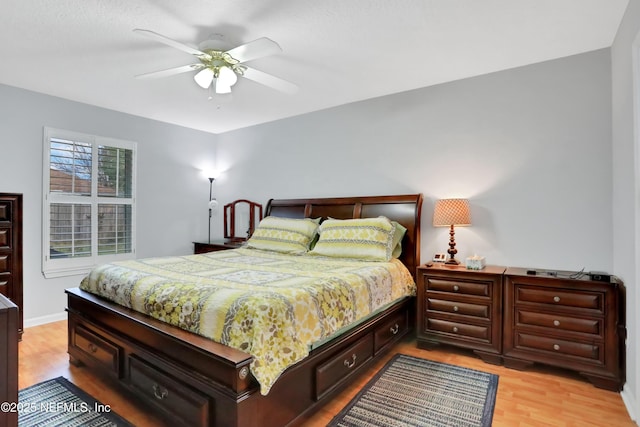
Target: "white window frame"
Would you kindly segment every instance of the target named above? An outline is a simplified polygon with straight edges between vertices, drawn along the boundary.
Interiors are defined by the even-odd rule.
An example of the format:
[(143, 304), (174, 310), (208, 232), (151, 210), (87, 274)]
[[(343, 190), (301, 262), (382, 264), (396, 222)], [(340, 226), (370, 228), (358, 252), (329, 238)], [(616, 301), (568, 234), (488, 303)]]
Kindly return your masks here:
[[(44, 127), (43, 150), (43, 185), (42, 258), (42, 272), (46, 278), (60, 277), (87, 273), (96, 266), (105, 263), (135, 258), (136, 246), (136, 216), (137, 146), (136, 142), (103, 137), (47, 127)], [(98, 146), (107, 146), (132, 150), (132, 161), (133, 165), (131, 194), (131, 198), (117, 197), (101, 197), (97, 196), (98, 186), (98, 180), (92, 178), (90, 196), (79, 195), (50, 192), (50, 151), (52, 138), (56, 138), (92, 144), (92, 153), (98, 153)], [(64, 258), (50, 259), (50, 205), (57, 203), (91, 204), (91, 233), (92, 239), (90, 256), (74, 258)], [(131, 206), (131, 253), (98, 255), (98, 204), (126, 204)], [(98, 161), (92, 161), (92, 177), (98, 177)]]

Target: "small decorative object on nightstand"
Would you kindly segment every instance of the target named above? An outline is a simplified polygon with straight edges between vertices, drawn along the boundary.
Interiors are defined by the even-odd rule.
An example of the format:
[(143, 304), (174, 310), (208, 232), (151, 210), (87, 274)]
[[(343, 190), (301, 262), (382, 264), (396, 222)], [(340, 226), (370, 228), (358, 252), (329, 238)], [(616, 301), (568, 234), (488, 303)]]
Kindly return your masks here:
[(469, 204), (468, 200), (464, 199), (441, 199), (436, 202), (434, 210), (433, 226), (450, 226), (450, 231), (449, 252), (450, 257), (445, 263), (456, 265), (460, 263), (454, 258), (457, 251), (455, 248), (456, 245), (454, 237), (455, 233), (454, 228), (455, 225), (464, 226), (471, 224)]
[(466, 258), (466, 268), (470, 270), (481, 270), (486, 266), (485, 257), (474, 255), (474, 256)]
[(486, 362), (494, 364), (501, 364), (502, 340), (502, 296), (504, 267), (490, 265), (481, 270), (468, 270), (463, 266), (435, 264), (417, 267), (417, 341), (419, 347), (427, 349), (439, 344), (446, 344), (471, 349)]

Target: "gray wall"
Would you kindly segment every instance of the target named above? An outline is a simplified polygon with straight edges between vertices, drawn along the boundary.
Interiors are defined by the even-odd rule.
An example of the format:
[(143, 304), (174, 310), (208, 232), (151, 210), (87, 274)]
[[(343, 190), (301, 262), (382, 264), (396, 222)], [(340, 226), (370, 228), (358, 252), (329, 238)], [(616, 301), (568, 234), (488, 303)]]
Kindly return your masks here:
[(0, 84), (0, 192), (15, 192), (24, 194), (24, 314), (27, 325), (44, 320), (49, 316), (61, 318), (66, 302), (63, 290), (67, 287), (77, 286), (82, 277), (78, 276), (47, 280), (43, 277), (41, 269), (43, 126), (47, 126), (79, 132), (134, 141), (138, 142), (138, 193), (137, 253), (139, 257), (187, 253), (192, 251), (191, 241), (204, 238), (207, 232), (207, 209), (209, 182), (201, 174), (200, 168), (212, 168), (215, 140), (215, 135), (111, 111), (7, 86)]
[(626, 282), (627, 294), (627, 383), (622, 394), (626, 404), (635, 420), (640, 414), (640, 373), (637, 366), (640, 337), (639, 320), (636, 308), (640, 305), (640, 296), (637, 290), (637, 286), (640, 275), (640, 266), (637, 261), (639, 252), (640, 240), (638, 194), (640, 177), (639, 172), (638, 142), (640, 137), (637, 133), (640, 96), (640, 41), (638, 37), (640, 33), (640, 0), (630, 0), (628, 8), (612, 47), (612, 112), (613, 134), (613, 200), (614, 272)]
[(219, 194), (224, 198), (246, 197), (264, 202), (271, 197), (339, 196), (422, 192), (426, 199), (423, 209), (422, 261), (448, 248), (448, 229), (431, 227), (433, 200), (446, 197), (467, 197), (471, 199), (472, 227), (457, 228), (456, 237), (460, 259), (478, 252), (492, 264), (574, 270), (613, 270), (612, 237), (611, 96), (610, 53), (608, 49), (334, 108), (219, 135), (216, 155), (219, 168), (227, 171), (220, 177)]

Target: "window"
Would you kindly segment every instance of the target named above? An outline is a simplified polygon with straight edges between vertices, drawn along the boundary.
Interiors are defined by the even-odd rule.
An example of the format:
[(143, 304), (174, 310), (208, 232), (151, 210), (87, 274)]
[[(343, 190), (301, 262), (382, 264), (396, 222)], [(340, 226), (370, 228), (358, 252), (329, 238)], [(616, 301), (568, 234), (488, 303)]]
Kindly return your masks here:
[(95, 266), (102, 263), (135, 257), (135, 203), (136, 143), (132, 142), (105, 138), (50, 128), (44, 129), (43, 239), (43, 272), (46, 278), (85, 273)]

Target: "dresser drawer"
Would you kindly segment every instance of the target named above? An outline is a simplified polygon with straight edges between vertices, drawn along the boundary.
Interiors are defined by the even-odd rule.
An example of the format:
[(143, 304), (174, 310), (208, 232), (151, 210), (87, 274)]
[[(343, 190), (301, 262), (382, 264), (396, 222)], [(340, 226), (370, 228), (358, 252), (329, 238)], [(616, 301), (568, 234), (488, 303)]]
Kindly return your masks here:
[(442, 332), (457, 336), (475, 338), (487, 342), (489, 342), (491, 335), (490, 326), (484, 326), (472, 325), (463, 323), (432, 318), (428, 318), (426, 321), (426, 330), (433, 331)]
[(80, 354), (82, 362), (95, 363), (105, 366), (109, 372), (119, 378), (120, 376), (120, 361), (121, 347), (111, 343), (92, 331), (77, 324), (72, 330), (71, 341), (70, 346), (72, 350), (77, 350)]
[(317, 367), (315, 375), (316, 381), (316, 400), (320, 399), (327, 393), (343, 381), (355, 373), (360, 366), (372, 358), (373, 350), (373, 337), (369, 333), (347, 349)]
[(489, 297), (491, 294), (491, 288), (494, 282), (472, 281), (474, 282), (452, 279), (430, 277), (425, 275), (424, 278), (427, 292), (432, 291), (445, 292), (449, 293)]
[(0, 228), (0, 250), (11, 250), (12, 248), (12, 238), (11, 234), (12, 232), (11, 228)]
[(204, 427), (209, 425), (209, 399), (187, 385), (167, 375), (153, 366), (132, 354), (128, 359), (128, 376), (127, 380), (130, 387), (146, 401), (150, 403), (167, 416), (173, 419), (173, 425), (188, 426), (200, 426)]
[(534, 304), (542, 304), (555, 307), (562, 309), (588, 309), (595, 313), (604, 314), (604, 296), (601, 292), (578, 291), (573, 291), (565, 289), (556, 289), (518, 285), (515, 291), (515, 304), (525, 303)]
[(490, 318), (490, 304), (475, 304), (444, 300), (427, 297), (427, 312), (432, 311), (451, 313), (476, 317), (487, 319)]
[(603, 318), (594, 318), (594, 319), (570, 317), (561, 315), (541, 313), (518, 309), (516, 315), (518, 325), (538, 326), (550, 328), (561, 331), (582, 333), (592, 335), (598, 338), (603, 338)]
[(568, 356), (575, 358), (586, 359), (590, 361), (603, 363), (602, 345), (598, 344), (591, 344), (572, 341), (546, 337), (530, 334), (517, 332), (515, 338), (515, 347), (519, 349), (524, 348), (538, 350), (552, 354), (556, 357)]
[(408, 320), (406, 311), (401, 313), (398, 313), (382, 326), (374, 331), (374, 355), (376, 354), (388, 344), (393, 341), (394, 338), (399, 335), (403, 335), (408, 329)]

